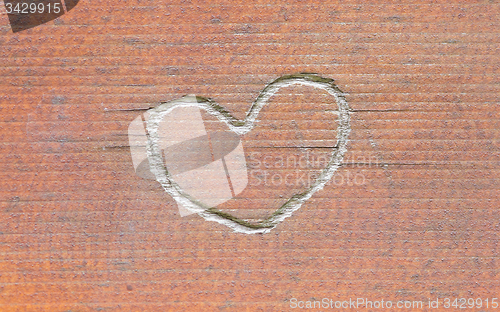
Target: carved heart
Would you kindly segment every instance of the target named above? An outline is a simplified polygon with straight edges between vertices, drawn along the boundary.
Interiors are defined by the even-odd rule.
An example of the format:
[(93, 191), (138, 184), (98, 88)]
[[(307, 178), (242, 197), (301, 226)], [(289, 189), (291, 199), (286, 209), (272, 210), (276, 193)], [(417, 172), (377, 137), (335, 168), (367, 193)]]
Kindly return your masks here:
[[(198, 97), (196, 102), (175, 101), (164, 103), (150, 110), (146, 125), (148, 136), (146, 149), (150, 170), (168, 194), (172, 196), (178, 203), (209, 221), (214, 221), (225, 225), (237, 232), (246, 233), (265, 233), (270, 231), (286, 218), (291, 216), (306, 201), (315, 193), (323, 188), (340, 166), (347, 148), (348, 136), (350, 132), (350, 123), (349, 108), (341, 90), (335, 85), (332, 79), (324, 78), (314, 74), (296, 74), (281, 77), (269, 84), (259, 95), (250, 108), (244, 120), (238, 120), (223, 108), (213, 101), (209, 99)], [(160, 141), (159, 126), (164, 117), (177, 107), (195, 106), (204, 110), (226, 124), (235, 134), (242, 135), (252, 130), (261, 109), (273, 95), (281, 88), (297, 84), (325, 90), (335, 98), (338, 105), (338, 117), (337, 144), (326, 167), (322, 171), (314, 182), (305, 190), (292, 196), (268, 218), (256, 224), (248, 222), (216, 209), (202, 204), (183, 190), (167, 171), (164, 163)]]

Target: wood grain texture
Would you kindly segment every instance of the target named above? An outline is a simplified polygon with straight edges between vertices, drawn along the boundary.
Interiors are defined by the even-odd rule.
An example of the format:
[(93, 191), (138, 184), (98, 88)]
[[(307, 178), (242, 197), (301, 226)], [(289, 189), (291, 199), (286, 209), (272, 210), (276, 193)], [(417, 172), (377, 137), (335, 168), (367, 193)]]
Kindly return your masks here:
[[(376, 300), (427, 300), (431, 298), (500, 298), (500, 179), (500, 94), (500, 2), (496, 0), (440, 1), (409, 0), (396, 3), (385, 0), (305, 1), (138, 1), (83, 0), (72, 10), (55, 21), (13, 35), (6, 14), (0, 14), (0, 312), (65, 311), (289, 311), (291, 299), (307, 300), (365, 298)], [(154, 181), (143, 180), (134, 174), (127, 140), (127, 126), (143, 110), (190, 93), (211, 98), (241, 119), (264, 86), (282, 75), (311, 71), (335, 80), (352, 108), (348, 150), (343, 164), (328, 185), (268, 235), (235, 234), (223, 226), (195, 215), (180, 217), (175, 201)], [(246, 151), (257, 151), (272, 157), (299, 152), (271, 147), (302, 140), (332, 142), (330, 119), (324, 116), (331, 105), (319, 95), (297, 88), (279, 95), (264, 112), (259, 126), (242, 140)], [(291, 190), (282, 186), (256, 185), (246, 188), (245, 196), (227, 203), (225, 209), (242, 212), (255, 218), (273, 210)], [(363, 175), (364, 183), (339, 183), (341, 177)]]

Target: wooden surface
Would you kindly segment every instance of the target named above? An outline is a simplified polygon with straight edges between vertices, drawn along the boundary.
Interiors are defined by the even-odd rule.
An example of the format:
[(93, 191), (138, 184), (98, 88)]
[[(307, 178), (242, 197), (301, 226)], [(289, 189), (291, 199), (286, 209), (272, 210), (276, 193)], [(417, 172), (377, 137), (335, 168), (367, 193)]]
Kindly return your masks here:
[[(81, 1), (72, 11), (52, 22), (13, 35), (6, 14), (0, 15), (0, 311), (291, 311), (291, 300), (354, 299), (427, 301), (438, 298), (500, 298), (499, 246), (500, 168), (499, 104), (500, 4), (497, 0), (400, 1), (254, 1)], [(336, 175), (364, 174), (365, 184), (329, 183), (290, 218), (266, 235), (237, 234), (225, 227), (194, 215), (181, 218), (175, 201), (155, 182), (136, 177), (127, 145), (127, 125), (144, 109), (189, 93), (212, 98), (240, 119), (265, 85), (283, 75), (310, 71), (335, 80), (344, 93), (352, 110), (350, 139), (345, 163)], [(312, 130), (329, 129), (321, 94), (295, 89), (276, 97), (263, 116), (260, 130), (244, 139), (247, 152), (274, 141), (321, 136)], [(225, 207), (255, 216), (272, 212), (288, 189), (249, 185), (244, 196)], [(286, 151), (268, 148), (266, 153), (278, 155)]]

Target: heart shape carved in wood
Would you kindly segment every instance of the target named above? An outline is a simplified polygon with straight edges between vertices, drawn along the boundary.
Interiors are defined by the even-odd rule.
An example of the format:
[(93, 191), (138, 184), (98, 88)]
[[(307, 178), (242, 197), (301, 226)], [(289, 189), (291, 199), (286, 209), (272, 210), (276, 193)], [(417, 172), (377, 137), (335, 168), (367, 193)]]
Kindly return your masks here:
[[(248, 111), (244, 120), (240, 120), (232, 116), (229, 112), (212, 100), (201, 97), (188, 97), (164, 103), (148, 111), (144, 122), (145, 126), (145, 156), (149, 171), (153, 178), (159, 182), (166, 192), (174, 198), (178, 204), (191, 212), (196, 213), (208, 221), (214, 221), (227, 226), (237, 232), (250, 234), (255, 233), (265, 233), (270, 231), (301, 207), (315, 193), (322, 189), (341, 165), (347, 146), (348, 138), (350, 131), (350, 110), (342, 91), (335, 85), (332, 79), (321, 77), (315, 74), (295, 74), (281, 77), (273, 81), (262, 90)], [(253, 129), (259, 113), (269, 100), (279, 89), (294, 85), (301, 85), (324, 90), (334, 98), (338, 106), (337, 135), (337, 144), (332, 150), (329, 161), (326, 166), (312, 183), (304, 190), (292, 196), (269, 217), (257, 223), (252, 223), (215, 208), (216, 203), (212, 205), (195, 193), (187, 191), (182, 182), (182, 170), (176, 169), (175, 163), (171, 165), (166, 165), (166, 157), (162, 135), (161, 125), (165, 118), (175, 110), (181, 108), (196, 108), (204, 111), (226, 124), (229, 129), (229, 135), (218, 135), (226, 140), (246, 134)], [(182, 142), (171, 146), (170, 150), (184, 151), (186, 144)], [(190, 144), (199, 148), (204, 144), (201, 140)], [(190, 179), (204, 180), (202, 176), (197, 176)], [(239, 141), (229, 144), (235, 149)], [(219, 158), (224, 162), (224, 151)], [(228, 173), (226, 164), (221, 162)], [(213, 161), (214, 151), (211, 145)], [(178, 158), (183, 158), (181, 154), (177, 154)], [(205, 193), (210, 193), (211, 189), (207, 189)], [(210, 161), (206, 161), (207, 166)]]

